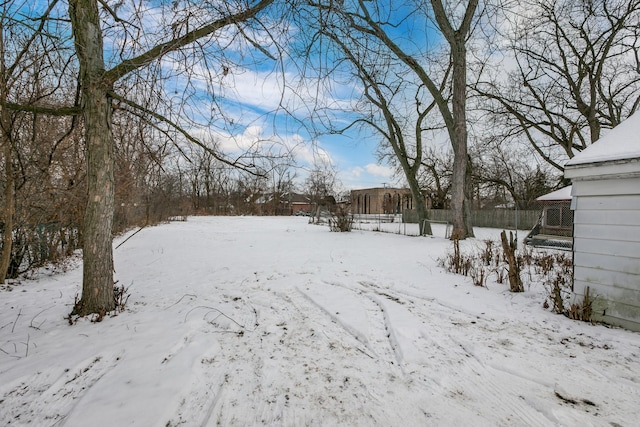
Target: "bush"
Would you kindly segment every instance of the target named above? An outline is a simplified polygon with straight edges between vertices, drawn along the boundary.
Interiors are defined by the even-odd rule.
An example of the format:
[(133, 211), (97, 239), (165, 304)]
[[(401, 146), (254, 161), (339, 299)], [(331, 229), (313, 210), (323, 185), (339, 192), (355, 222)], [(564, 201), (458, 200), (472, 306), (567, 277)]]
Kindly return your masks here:
[[(526, 245), (523, 249), (514, 254), (513, 265), (517, 267), (523, 280), (522, 286), (530, 287), (532, 283), (538, 283), (544, 286), (547, 296), (544, 302), (544, 307), (575, 320), (591, 321), (591, 316), (593, 297), (586, 293), (583, 301), (571, 304), (573, 265), (571, 256), (563, 252), (558, 253), (534, 250)], [(439, 260), (440, 266), (450, 272), (470, 277), (475, 286), (486, 286), (488, 280), (492, 275), (498, 284), (505, 283), (506, 275), (510, 267), (506, 256), (501, 246), (490, 241), (484, 241), (483, 246), (479, 246), (468, 253), (461, 252), (459, 240), (453, 240), (453, 250)]]
[(349, 212), (348, 208), (342, 205), (338, 205), (331, 213), (331, 217), (329, 220), (329, 226), (331, 231), (336, 232), (350, 232), (354, 221), (353, 215)]

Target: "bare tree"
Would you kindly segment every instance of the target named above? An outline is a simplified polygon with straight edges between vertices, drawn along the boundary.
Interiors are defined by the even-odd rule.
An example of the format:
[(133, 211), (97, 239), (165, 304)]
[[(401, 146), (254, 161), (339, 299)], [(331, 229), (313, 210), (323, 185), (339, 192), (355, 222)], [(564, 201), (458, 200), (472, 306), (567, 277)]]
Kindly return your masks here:
[(452, 158), (451, 153), (442, 153), (431, 147), (423, 158), (421, 171), (418, 178), (421, 188), (426, 192), (426, 196), (430, 201), (431, 209), (447, 209), (449, 204), (448, 197), (451, 187), (452, 165)]
[[(58, 24), (48, 21), (58, 1), (39, 7), (22, 2), (6, 1), (0, 5), (0, 154), (2, 158), (3, 186), (1, 209), (2, 231), (2, 248), (0, 252), (0, 284), (4, 281), (7, 273), (15, 275), (20, 263), (20, 255), (12, 260), (12, 250), (17, 249), (13, 239), (17, 225), (26, 222), (28, 216), (38, 212), (44, 218), (52, 219), (51, 210), (44, 213), (39, 209), (29, 209), (35, 206), (16, 202), (18, 196), (29, 189), (45, 195), (45, 189), (50, 190), (51, 178), (48, 174), (58, 148), (71, 138), (73, 125), (44, 121), (33, 113), (19, 113), (14, 110), (16, 103), (40, 102), (51, 105), (59, 104), (56, 94), (69, 86), (63, 75), (69, 68), (68, 57), (63, 50), (49, 54), (47, 64), (41, 59), (53, 45), (45, 33), (56, 29)], [(37, 134), (41, 132), (49, 132), (47, 141), (42, 141)], [(34, 14), (29, 20), (24, 18), (25, 10), (32, 10)], [(16, 234), (22, 236), (26, 230), (22, 229)], [(59, 133), (60, 126), (68, 128)], [(25, 239), (21, 239), (23, 247)], [(48, 191), (53, 196), (54, 191)]]
[[(295, 162), (292, 157), (290, 162), (282, 162), (280, 158), (276, 158), (278, 159), (270, 169), (268, 176), (270, 191), (272, 195), (272, 213), (276, 215), (291, 215), (289, 201), (294, 189), (294, 181), (297, 174), (295, 170)], [(286, 211), (284, 207), (286, 205)]]
[[(426, 120), (430, 111), (434, 108), (435, 104), (421, 105), (421, 87), (406, 81), (390, 58), (385, 58), (380, 55), (375, 63), (369, 63), (356, 56), (356, 44), (346, 45), (341, 37), (333, 37), (334, 42), (340, 47), (355, 69), (359, 81), (364, 87), (363, 98), (374, 108), (371, 116), (358, 119), (377, 131), (389, 145), (393, 153), (392, 162), (399, 164), (410, 189), (414, 202), (421, 235), (431, 235), (432, 231), (428, 219), (424, 194), (418, 182), (418, 176), (422, 163)], [(413, 99), (406, 100), (404, 95), (412, 89), (416, 91)], [(413, 106), (415, 111), (407, 111), (404, 106)], [(402, 108), (398, 110), (398, 103)]]
[(320, 215), (323, 208), (329, 208), (335, 204), (335, 200), (337, 180), (337, 173), (332, 164), (325, 159), (318, 157), (315, 162), (313, 168), (305, 180), (304, 185), (304, 192), (309, 198), (312, 205), (315, 205), (315, 210), (312, 214), (310, 222), (318, 222), (320, 219)]
[[(501, 23), (501, 39), (508, 49), (502, 53), (506, 58), (491, 77), (486, 75), (475, 87), (476, 91), (489, 100), (484, 107), (490, 114), (492, 132), (502, 141), (526, 141), (542, 159), (561, 172), (564, 162), (601, 137), (602, 129), (613, 128), (640, 107), (640, 25), (640, 0), (607, 0), (599, 2), (587, 2), (579, 0), (532, 0), (509, 4), (503, 11), (506, 17)], [(505, 67), (509, 72), (505, 79)]]
[[(113, 107), (112, 99), (116, 99), (134, 109), (141, 109), (140, 105), (116, 93), (115, 83), (125, 77), (156, 62), (170, 53), (184, 49), (198, 41), (206, 42), (210, 36), (228, 27), (236, 27), (240, 33), (242, 23), (253, 18), (271, 4), (274, 0), (262, 0), (250, 5), (230, 3), (205, 3), (201, 11), (207, 19), (198, 18), (189, 14), (184, 21), (176, 19), (172, 34), (164, 34), (159, 41), (134, 57), (128, 58), (106, 70), (104, 60), (105, 56), (101, 12), (111, 14), (116, 22), (120, 21), (116, 12), (97, 0), (69, 0), (69, 9), (79, 66), (80, 85), (82, 96), (81, 108), (85, 130), (87, 149), (88, 201), (85, 215), (83, 257), (83, 296), (74, 309), (74, 314), (83, 315), (94, 313), (104, 314), (114, 308), (113, 287), (112, 226), (114, 208), (113, 139), (111, 128)], [(145, 114), (153, 115), (151, 111), (142, 108)], [(217, 153), (213, 153), (222, 160), (226, 160)]]
[(13, 169), (11, 131), (11, 118), (8, 109), (3, 106), (7, 103), (8, 83), (9, 79), (5, 53), (5, 43), (4, 39), (5, 29), (5, 9), (2, 17), (0, 21), (0, 102), (3, 104), (0, 107), (0, 145), (4, 159), (4, 206), (2, 210), (2, 249), (0, 253), (0, 284), (4, 284), (11, 257), (11, 250), (13, 242), (13, 224), (15, 208), (15, 202), (14, 191), (15, 181)]
[[(164, 89), (157, 78), (163, 75), (164, 60), (174, 60), (181, 56), (206, 67), (216, 46), (221, 53), (230, 40), (246, 39), (266, 57), (274, 57), (253, 39), (249, 26), (252, 22), (269, 37), (269, 27), (263, 22), (252, 21), (272, 4), (274, 0), (219, 2), (175, 2), (171, 5), (159, 5), (161, 21), (155, 22), (143, 13), (148, 4), (124, 3), (111, 4), (100, 0), (68, 0), (68, 11), (74, 42), (72, 46), (77, 62), (79, 103), (64, 108), (35, 101), (30, 103), (4, 103), (3, 108), (59, 115), (76, 114), (82, 118), (86, 148), (87, 180), (87, 200), (83, 229), (83, 290), (81, 298), (72, 312), (79, 315), (94, 313), (102, 315), (114, 308), (112, 238), (115, 205), (114, 150), (113, 120), (114, 110), (122, 110), (136, 117), (143, 117), (156, 126), (172, 127), (192, 143), (201, 143), (179, 121), (184, 114), (168, 115), (147, 106), (144, 102), (161, 96)], [(225, 158), (221, 153), (211, 152), (219, 160), (242, 168), (242, 162)], [(66, 20), (64, 14), (57, 8), (60, 21)], [(48, 36), (43, 26), (37, 34)], [(226, 76), (229, 72), (222, 68), (219, 73)], [(68, 44), (61, 43), (59, 48), (70, 48)], [(207, 81), (208, 74), (197, 76)], [(131, 91), (138, 86), (144, 91)], [(51, 9), (58, 3), (52, 0)], [(105, 39), (105, 30), (110, 36)]]
[(467, 54), (466, 45), (478, 4), (478, 0), (470, 0), (464, 4), (464, 13), (456, 17), (457, 5), (450, 10), (446, 10), (441, 0), (431, 0), (436, 21), (440, 30), (449, 44), (452, 67), (452, 108), (437, 97), (436, 88), (429, 84), (427, 86), (436, 100), (445, 121), (454, 152), (454, 158), (452, 180), (452, 195), (451, 199), (453, 215), (453, 228), (451, 237), (453, 240), (474, 236), (471, 221), (471, 188), (468, 152), (467, 118), (466, 111), (467, 87)]
[(523, 147), (504, 145), (492, 145), (484, 153), (476, 151), (474, 155), (474, 181), (479, 188), (478, 193), (479, 202), (490, 205), (513, 203), (517, 208), (523, 210), (540, 208), (536, 199), (558, 187), (561, 182), (561, 177), (552, 167), (545, 163), (539, 164), (532, 160), (533, 155), (529, 147)]
[[(379, 70), (374, 74), (377, 57), (389, 55), (411, 73), (411, 78), (404, 78), (418, 82), (431, 99), (426, 104), (433, 102), (442, 119), (453, 149), (454, 157), (451, 204), (454, 212), (452, 238), (459, 239), (473, 236), (470, 205), (471, 189), (469, 184), (470, 174), (468, 167), (466, 110), (467, 82), (466, 45), (478, 7), (478, 0), (465, 1), (445, 6), (440, 0), (431, 0), (428, 5), (423, 2), (406, 1), (400, 9), (390, 2), (380, 1), (352, 0), (338, 3), (331, 1), (309, 3), (318, 11), (320, 32), (335, 34), (332, 41), (339, 44), (339, 40), (352, 40), (341, 50), (369, 49), (370, 55), (366, 60), (356, 56), (359, 75), (364, 76), (363, 71), (370, 74), (368, 85), (379, 82)], [(451, 68), (450, 82), (444, 85), (439, 83), (444, 71), (439, 66), (434, 73), (435, 52), (443, 46), (427, 46), (426, 51), (415, 47), (420, 45), (412, 40), (398, 37), (399, 29), (405, 29), (406, 22), (419, 15), (423, 20), (422, 24), (435, 25), (420, 32), (423, 37), (431, 31), (439, 33), (447, 43), (448, 63)], [(424, 98), (415, 100), (419, 110), (418, 116), (428, 110), (419, 105), (424, 102)], [(413, 141), (416, 134), (424, 131), (421, 121), (410, 137)], [(420, 159), (413, 158), (412, 162), (416, 169), (420, 166)], [(372, 91), (379, 107), (381, 98)], [(384, 125), (386, 135), (391, 136), (388, 125)], [(335, 28), (341, 28), (342, 32), (336, 32)], [(399, 156), (408, 154), (398, 151)], [(393, 135), (401, 135), (395, 130)]]

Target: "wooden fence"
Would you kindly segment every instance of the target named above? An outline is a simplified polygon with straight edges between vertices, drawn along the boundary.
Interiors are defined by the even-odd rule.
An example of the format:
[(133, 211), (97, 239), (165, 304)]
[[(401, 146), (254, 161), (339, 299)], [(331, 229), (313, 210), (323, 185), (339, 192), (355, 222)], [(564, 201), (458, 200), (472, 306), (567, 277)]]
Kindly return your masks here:
[[(472, 222), (473, 226), (495, 228), (516, 229), (516, 225), (519, 230), (530, 230), (537, 222), (541, 212), (538, 210), (528, 210), (524, 211), (520, 210), (494, 209), (492, 210), (476, 210), (472, 211)], [(452, 212), (449, 210), (428, 210), (428, 219), (435, 221), (443, 221), (452, 222)]]

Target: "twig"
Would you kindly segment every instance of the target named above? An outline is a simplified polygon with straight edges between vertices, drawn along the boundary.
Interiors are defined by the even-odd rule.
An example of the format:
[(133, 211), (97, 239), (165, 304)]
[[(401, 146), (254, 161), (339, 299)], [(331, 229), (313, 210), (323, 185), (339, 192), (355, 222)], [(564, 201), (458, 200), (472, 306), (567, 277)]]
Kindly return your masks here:
[[(31, 320), (29, 328), (30, 327), (31, 327), (35, 329), (39, 329), (40, 328), (33, 325), (33, 321), (41, 314), (45, 311), (46, 311), (56, 306), (54, 304), (53, 306), (46, 308), (37, 313)], [(44, 322), (44, 321), (39, 325), (41, 326)]]
[(213, 321), (219, 317), (222, 316), (226, 318), (234, 323), (242, 329), (247, 330), (251, 332), (255, 331), (256, 327), (250, 330), (233, 319), (220, 310), (216, 308), (207, 306), (197, 306), (190, 310), (185, 314), (184, 322), (186, 322), (188, 315), (193, 311), (197, 309), (204, 308), (211, 310), (207, 312), (203, 317), (203, 318), (207, 316), (211, 311), (216, 311), (220, 314), (219, 315), (211, 321), (209, 321), (209, 323)]
[(193, 298), (196, 299), (197, 299), (197, 295), (191, 294), (184, 294), (179, 300), (169, 306), (168, 306), (164, 309), (166, 310), (180, 303), (184, 298), (188, 296)]
[(355, 347), (355, 349), (359, 351), (365, 355), (372, 359), (374, 359), (374, 357), (366, 352), (360, 348), (359, 347)]
[(12, 322), (10, 322), (0, 327), (0, 329), (2, 329), (6, 327), (7, 326), (12, 324)]
[(21, 314), (22, 308), (20, 308), (19, 313), (18, 313), (16, 318), (13, 324), (13, 326), (11, 332), (12, 333), (14, 332), (15, 326)]
[(26, 344), (26, 348), (25, 357), (29, 356), (28, 355), (29, 347), (30, 338), (30, 336), (28, 333), (28, 336)]

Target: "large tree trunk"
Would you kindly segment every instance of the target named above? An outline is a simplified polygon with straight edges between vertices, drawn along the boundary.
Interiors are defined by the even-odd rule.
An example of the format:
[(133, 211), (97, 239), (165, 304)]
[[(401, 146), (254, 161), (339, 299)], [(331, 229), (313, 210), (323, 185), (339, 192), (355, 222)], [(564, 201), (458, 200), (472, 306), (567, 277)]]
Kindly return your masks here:
[(103, 43), (97, 4), (95, 0), (70, 0), (69, 7), (80, 70), (87, 166), (88, 197), (84, 221), (83, 246), (83, 286), (81, 299), (74, 308), (73, 314), (83, 315), (97, 313), (102, 316), (115, 308), (114, 296), (112, 232), (114, 212), (114, 143), (111, 128), (111, 105), (108, 96), (109, 87), (103, 81), (104, 72)]
[(0, 252), (0, 284), (4, 284), (8, 270), (11, 258), (11, 252), (13, 240), (12, 236), (14, 221), (15, 202), (14, 193), (14, 178), (12, 156), (11, 131), (11, 118), (7, 109), (2, 106), (6, 101), (8, 88), (5, 61), (4, 36), (4, 30), (0, 24), (0, 137), (0, 145), (3, 149), (5, 169), (5, 188), (4, 194), (5, 202), (0, 217), (3, 221), (2, 242), (2, 248)]
[(11, 252), (13, 240), (12, 235), (14, 223), (15, 200), (14, 195), (14, 177), (12, 161), (12, 150), (9, 132), (9, 126), (8, 113), (5, 108), (0, 107), (1, 111), (0, 113), (2, 122), (0, 131), (1, 142), (0, 146), (4, 146), (5, 186), (4, 197), (5, 201), (0, 218), (3, 218), (2, 243), (2, 249), (0, 252), (0, 284), (4, 284), (11, 259)]
[(458, 32), (455, 42), (450, 41), (452, 62), (453, 62), (453, 92), (452, 96), (454, 128), (452, 136), (452, 142), (454, 153), (454, 158), (452, 182), (452, 197), (451, 201), (453, 214), (453, 227), (451, 239), (456, 240), (474, 236), (471, 220), (470, 200), (468, 192), (469, 183), (468, 162), (466, 112), (466, 50), (465, 43)]
[(473, 18), (478, 4), (478, 0), (469, 0), (462, 20), (457, 30), (454, 29), (443, 4), (442, 0), (431, 0), (436, 20), (451, 49), (452, 73), (452, 109), (447, 128), (451, 141), (454, 154), (451, 207), (453, 212), (453, 227), (451, 239), (456, 240), (474, 236), (471, 220), (471, 208), (470, 185), (467, 181), (469, 177), (468, 164), (466, 109), (467, 86), (466, 79), (466, 39), (470, 31)]

